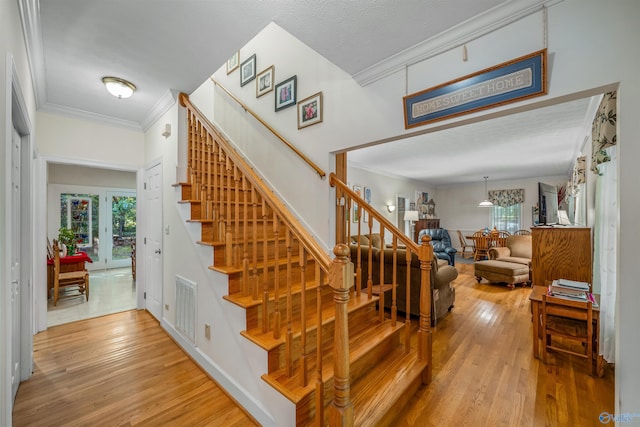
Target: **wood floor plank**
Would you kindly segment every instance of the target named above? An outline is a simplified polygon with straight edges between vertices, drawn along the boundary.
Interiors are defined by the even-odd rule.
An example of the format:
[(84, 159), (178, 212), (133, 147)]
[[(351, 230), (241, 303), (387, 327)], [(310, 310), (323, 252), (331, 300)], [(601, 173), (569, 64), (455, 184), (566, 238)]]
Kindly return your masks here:
[(34, 373), (31, 379), (20, 385), (13, 412), (13, 425), (18, 426), (100, 426), (189, 425), (214, 426), (255, 426), (255, 422), (232, 400), (178, 347), (147, 312), (134, 310), (127, 312), (52, 327), (34, 337)]
[(608, 367), (603, 378), (591, 377), (584, 360), (560, 354), (550, 354), (548, 366), (533, 357), (531, 313), (528, 299), (531, 288), (509, 289), (505, 286), (475, 282), (472, 265), (459, 264), (457, 268), (460, 274), (454, 283), (456, 290), (456, 301), (452, 312), (439, 321), (433, 332), (433, 381), (429, 386), (421, 388), (412, 399), (400, 419), (396, 420), (395, 426), (547, 426), (600, 426), (599, 415), (603, 412), (614, 413), (614, 371)]

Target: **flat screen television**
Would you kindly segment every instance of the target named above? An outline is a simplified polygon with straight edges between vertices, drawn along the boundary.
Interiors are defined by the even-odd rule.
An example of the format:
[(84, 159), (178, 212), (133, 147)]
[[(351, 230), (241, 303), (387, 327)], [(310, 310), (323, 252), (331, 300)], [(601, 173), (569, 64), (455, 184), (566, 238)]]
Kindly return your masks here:
[(539, 210), (539, 223), (542, 225), (547, 225), (558, 224), (559, 220), (558, 213), (558, 198), (556, 186), (539, 182), (539, 198), (538, 202)]

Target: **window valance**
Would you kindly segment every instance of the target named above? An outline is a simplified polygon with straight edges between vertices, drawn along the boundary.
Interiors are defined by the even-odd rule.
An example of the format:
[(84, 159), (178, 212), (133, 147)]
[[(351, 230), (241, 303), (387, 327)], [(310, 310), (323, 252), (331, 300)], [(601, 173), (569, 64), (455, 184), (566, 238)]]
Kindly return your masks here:
[(507, 207), (524, 202), (524, 189), (505, 189), (503, 190), (489, 190), (488, 195), (489, 200), (495, 205), (503, 207)]
[(606, 153), (605, 149), (617, 144), (616, 123), (617, 125), (617, 92), (613, 92), (605, 93), (597, 111), (592, 126), (592, 159), (591, 170), (598, 173), (598, 165), (602, 163), (610, 161), (610, 156)]

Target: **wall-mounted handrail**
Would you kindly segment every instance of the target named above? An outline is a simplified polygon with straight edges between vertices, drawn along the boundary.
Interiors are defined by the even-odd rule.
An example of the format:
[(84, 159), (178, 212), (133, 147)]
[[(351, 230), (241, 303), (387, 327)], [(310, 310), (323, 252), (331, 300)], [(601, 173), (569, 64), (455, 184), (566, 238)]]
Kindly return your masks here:
[(212, 77), (210, 77), (213, 83), (221, 89), (257, 120), (288, 147), (292, 150), (303, 160), (318, 173), (321, 178), (325, 178), (326, 173), (310, 159), (288, 141), (280, 134), (238, 98)]

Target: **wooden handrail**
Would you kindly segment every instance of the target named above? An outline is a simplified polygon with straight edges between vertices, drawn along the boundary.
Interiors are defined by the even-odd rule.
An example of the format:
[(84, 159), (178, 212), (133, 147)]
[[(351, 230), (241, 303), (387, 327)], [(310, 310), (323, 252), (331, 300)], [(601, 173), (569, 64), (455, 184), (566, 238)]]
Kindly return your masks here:
[[(409, 237), (404, 234), (393, 224), (376, 211), (372, 209), (368, 211), (378, 222), (384, 226), (384, 228), (391, 231), (393, 235), (412, 251), (417, 253), (419, 250), (419, 245), (416, 243)], [(345, 184), (332, 172), (329, 177), (329, 182), (332, 187), (336, 187), (348, 194), (352, 200), (357, 200), (360, 206), (364, 206), (365, 201)]]
[(282, 142), (293, 151), (311, 167), (312, 167), (321, 178), (325, 178), (326, 173), (310, 159), (288, 141), (279, 133), (247, 106), (238, 98), (212, 77), (210, 77), (213, 83), (221, 89), (257, 120)]
[(212, 135), (216, 134), (220, 137), (219, 144), (225, 147), (226, 154), (243, 174), (248, 177), (257, 191), (266, 196), (268, 196), (273, 208), (277, 213), (278, 218), (285, 223), (296, 237), (305, 247), (314, 260), (319, 263), (321, 267), (324, 271), (328, 271), (331, 261), (330, 255), (320, 246), (298, 219), (291, 215), (285, 204), (280, 200), (270, 188), (265, 185), (263, 180), (235, 150), (228, 141), (221, 136), (222, 132), (212, 123), (205, 116), (196, 106), (191, 103), (188, 95), (184, 93), (180, 93), (179, 98), (180, 104), (194, 113), (200, 121), (205, 129)]

